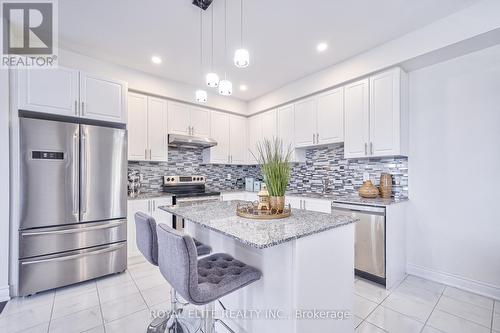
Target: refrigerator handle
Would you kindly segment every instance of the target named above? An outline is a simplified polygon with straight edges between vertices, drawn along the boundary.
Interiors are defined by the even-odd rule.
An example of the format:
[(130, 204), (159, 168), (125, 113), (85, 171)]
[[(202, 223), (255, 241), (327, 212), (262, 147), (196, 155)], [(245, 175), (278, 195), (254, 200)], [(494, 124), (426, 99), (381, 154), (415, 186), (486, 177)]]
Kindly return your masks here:
[(73, 134), (73, 161), (72, 166), (73, 193), (73, 208), (72, 212), (76, 219), (77, 220), (79, 220), (78, 212), (79, 208), (78, 191), (78, 165), (79, 167), (78, 158), (78, 133)]
[(81, 211), (82, 215), (88, 213), (87, 212), (87, 176), (88, 178), (87, 171), (87, 140), (86, 133), (82, 130), (81, 141), (81, 182), (80, 186), (81, 200)]

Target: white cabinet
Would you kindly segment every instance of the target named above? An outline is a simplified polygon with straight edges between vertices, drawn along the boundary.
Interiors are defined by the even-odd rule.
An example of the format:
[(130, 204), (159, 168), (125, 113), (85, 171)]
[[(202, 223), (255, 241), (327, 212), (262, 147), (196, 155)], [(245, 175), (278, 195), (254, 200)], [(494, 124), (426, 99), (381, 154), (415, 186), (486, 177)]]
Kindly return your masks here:
[(167, 101), (162, 99), (152, 97), (148, 97), (147, 104), (147, 113), (148, 117), (147, 126), (147, 131), (149, 154), (149, 160), (154, 161), (167, 161), (168, 157), (167, 132)]
[(295, 143), (296, 147), (309, 147), (317, 145), (323, 145), (343, 142), (344, 138), (344, 92), (343, 87), (341, 87), (304, 100), (300, 101), (295, 104)]
[(210, 110), (191, 106), (190, 105), (177, 102), (169, 102), (168, 109), (169, 107), (168, 116), (168, 132), (174, 134), (193, 135), (203, 137), (208, 137), (210, 134)]
[(370, 77), (370, 78), (355, 82), (345, 87), (345, 157), (350, 158), (407, 155), (408, 151), (408, 117), (407, 94), (407, 75), (400, 68), (395, 68)]
[(96, 75), (83, 72), (80, 72), (80, 116), (84, 118), (113, 122), (126, 122), (127, 109), (126, 108), (127, 84), (122, 81), (114, 80)]
[(204, 150), (203, 154), (204, 162), (206, 163), (223, 164), (244, 164), (246, 161), (246, 118), (217, 111), (211, 111), (211, 132), (210, 136), (217, 141), (217, 146)]
[(307, 147), (311, 146), (315, 144), (316, 130), (316, 122), (315, 117), (317, 105), (317, 100), (314, 98), (309, 98), (295, 103), (295, 117), (294, 121), (295, 125), (295, 130), (294, 134), (295, 144), (297, 148), (303, 147)]
[(134, 93), (129, 93), (128, 100), (128, 122), (127, 126), (128, 132), (128, 160), (146, 160), (148, 156), (148, 133), (147, 129), (148, 127), (147, 96)]
[(167, 135), (167, 101), (162, 99), (156, 98), (134, 93), (129, 93), (128, 104), (129, 102), (128, 133), (128, 160), (135, 160), (160, 161), (167, 161), (168, 156)]
[(316, 117), (317, 129), (316, 144), (329, 144), (343, 142), (344, 140), (344, 88), (341, 87), (319, 95), (317, 102), (317, 110)]
[(24, 70), (18, 71), (18, 81), (19, 109), (23, 110), (78, 117), (113, 122), (125, 123), (127, 112), (127, 82), (115, 80), (68, 68), (60, 67), (56, 69), (40, 70)]
[(369, 129), (369, 79), (364, 79), (345, 86), (345, 133), (344, 156), (348, 158), (366, 157), (368, 153)]
[(230, 164), (245, 164), (247, 155), (246, 151), (246, 118), (238, 116), (232, 115), (230, 117)]
[(398, 68), (370, 77), (370, 133), (369, 154), (372, 156), (382, 156), (407, 155), (407, 139), (408, 113), (406, 100), (407, 86), (406, 74)]
[(79, 116), (79, 71), (61, 67), (45, 70), (22, 70), (18, 71), (18, 87), (19, 109), (24, 110), (70, 116)]
[(265, 140), (263, 139), (273, 140), (273, 138), (277, 137), (277, 111), (275, 110), (269, 110), (259, 115), (262, 119), (262, 136), (260, 140), (261, 141)]
[(247, 122), (248, 134), (248, 149), (247, 153), (248, 157), (248, 164), (256, 164), (258, 163), (254, 155), (258, 157), (258, 151), (257, 149), (259, 141), (262, 139), (262, 119), (260, 114), (248, 118)]
[(302, 197), (286, 196), (285, 199), (286, 204), (290, 204), (292, 208), (299, 209), (321, 212), (326, 213), (331, 213), (331, 200)]
[(138, 212), (142, 212), (154, 217), (157, 223), (163, 223), (172, 226), (172, 215), (157, 208), (164, 205), (170, 205), (172, 201), (170, 197), (159, 197), (161, 198), (147, 199), (132, 199), (128, 200), (127, 227), (127, 235), (128, 257), (140, 256), (141, 254), (138, 249), (136, 243), (136, 231), (134, 215)]
[(277, 113), (277, 130), (278, 136), (282, 141), (285, 151), (288, 149), (291, 149), (291, 162), (305, 162), (305, 150), (295, 150), (294, 133), (295, 129), (294, 120), (294, 106), (295, 105), (291, 104), (278, 108)]

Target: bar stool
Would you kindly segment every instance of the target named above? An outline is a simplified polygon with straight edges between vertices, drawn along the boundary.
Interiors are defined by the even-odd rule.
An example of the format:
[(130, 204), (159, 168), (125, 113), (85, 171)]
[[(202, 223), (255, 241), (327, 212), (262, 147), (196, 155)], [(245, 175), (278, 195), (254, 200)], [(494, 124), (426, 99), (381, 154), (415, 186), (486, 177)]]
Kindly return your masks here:
[[(156, 230), (157, 226), (155, 219), (151, 216), (141, 212), (137, 212), (134, 217), (136, 228), (136, 243), (139, 250), (143, 255), (147, 261), (156, 266), (158, 266), (158, 242)], [(185, 305), (189, 304), (178, 300), (176, 292), (174, 288), (171, 288), (171, 314), (175, 314), (170, 322), (168, 321), (172, 316), (155, 318), (148, 328), (147, 332), (151, 333), (156, 332), (164, 332), (168, 329), (180, 333), (186, 330), (186, 327), (190, 325), (184, 321), (179, 315), (182, 311), (182, 308), (178, 306), (178, 304)], [(197, 254), (199, 256), (206, 255), (211, 252), (211, 247), (196, 240), (194, 240)]]
[[(213, 254), (198, 260), (195, 243), (191, 237), (160, 223), (157, 227), (157, 232), (159, 251), (158, 263), (160, 271), (165, 278), (182, 297), (191, 304), (200, 305), (207, 305), (260, 279), (262, 274), (259, 270), (235, 259), (227, 254), (221, 253)], [(222, 320), (209, 318), (212, 320), (205, 327), (205, 331), (214, 330), (216, 321), (220, 323), (230, 331), (234, 333)]]

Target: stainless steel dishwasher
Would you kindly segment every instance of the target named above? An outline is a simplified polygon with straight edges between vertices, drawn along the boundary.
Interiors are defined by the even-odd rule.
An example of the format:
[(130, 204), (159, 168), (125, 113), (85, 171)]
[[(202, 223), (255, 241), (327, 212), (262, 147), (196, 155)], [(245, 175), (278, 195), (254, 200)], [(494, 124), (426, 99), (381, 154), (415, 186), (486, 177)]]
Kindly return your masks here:
[(332, 213), (336, 215), (343, 215), (355, 217), (360, 219), (355, 226), (355, 274), (359, 276), (384, 285), (386, 284), (386, 253), (385, 230), (385, 207), (380, 207), (352, 204), (336, 203), (332, 203)]

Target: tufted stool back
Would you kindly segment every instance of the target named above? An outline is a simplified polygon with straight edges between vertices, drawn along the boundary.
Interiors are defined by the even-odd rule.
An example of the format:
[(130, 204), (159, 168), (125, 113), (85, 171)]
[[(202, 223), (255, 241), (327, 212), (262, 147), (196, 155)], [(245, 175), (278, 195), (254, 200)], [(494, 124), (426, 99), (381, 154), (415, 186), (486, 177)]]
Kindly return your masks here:
[(191, 237), (172, 228), (164, 224), (159, 224), (157, 228), (158, 244), (160, 249), (159, 252), (158, 263), (162, 274), (176, 292), (180, 294), (190, 304), (192, 300), (190, 291), (196, 287), (198, 283), (197, 268), (197, 252), (195, 244)]
[(139, 250), (148, 261), (153, 265), (158, 266), (158, 244), (156, 230), (156, 222), (154, 218), (142, 212), (138, 212), (134, 216), (136, 228), (136, 243)]

